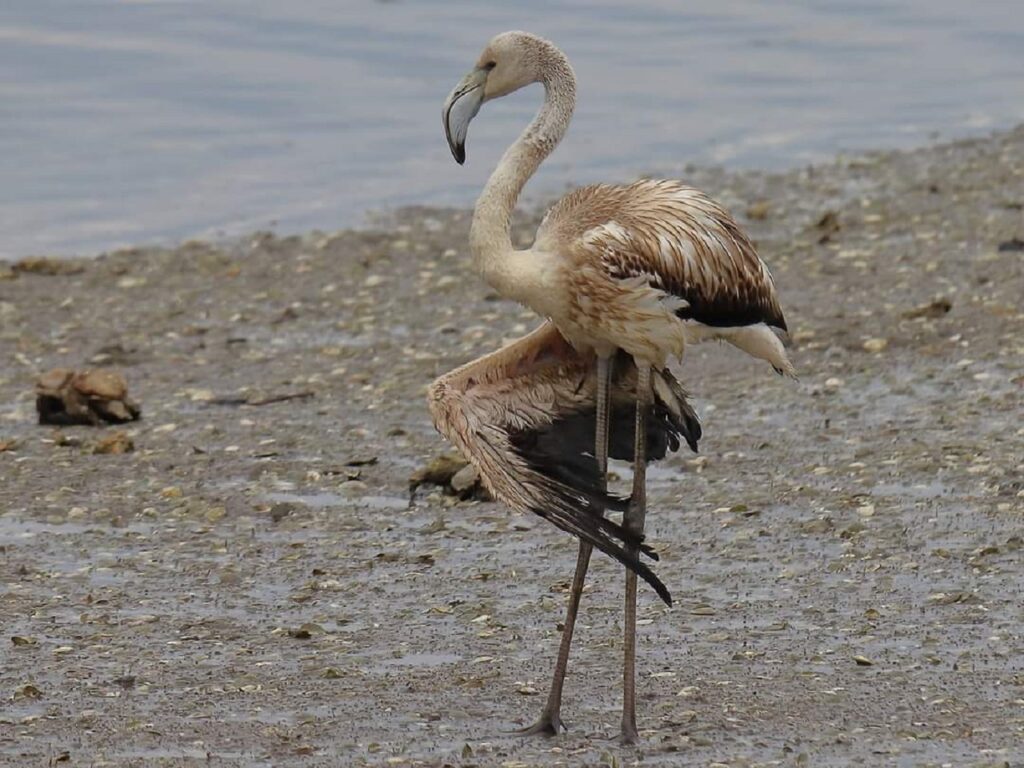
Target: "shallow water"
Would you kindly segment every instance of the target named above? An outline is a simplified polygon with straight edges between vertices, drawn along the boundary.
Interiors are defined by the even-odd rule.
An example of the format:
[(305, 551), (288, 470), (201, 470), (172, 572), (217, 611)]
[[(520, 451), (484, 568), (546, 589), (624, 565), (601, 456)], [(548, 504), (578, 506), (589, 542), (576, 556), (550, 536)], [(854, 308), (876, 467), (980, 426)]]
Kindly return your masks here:
[(0, 5), (0, 229), (4, 234), (0, 257), (42, 252), (87, 254), (121, 245), (235, 234), (267, 226), (290, 232), (365, 222), (365, 212), (409, 204), (469, 204), (505, 145), (538, 105), (536, 89), (487, 107), (470, 132), (468, 167), (453, 165), (440, 130), (440, 103), (491, 34), (509, 28), (527, 28), (555, 39), (570, 54), (580, 78), (580, 103), (569, 139), (541, 174), (533, 193), (553, 192), (568, 182), (627, 178), (645, 170), (678, 171), (687, 161), (776, 168), (827, 157), (840, 149), (917, 145), (930, 139), (971, 134), (1024, 120), (1024, 82), (1020, 67), (1024, 22), (1017, 2), (933, 0), (879, 2), (807, 0), (705, 0), (683, 4), (666, 0), (514, 3), (343, 0), (138, 2), (134, 0), (16, 0)]

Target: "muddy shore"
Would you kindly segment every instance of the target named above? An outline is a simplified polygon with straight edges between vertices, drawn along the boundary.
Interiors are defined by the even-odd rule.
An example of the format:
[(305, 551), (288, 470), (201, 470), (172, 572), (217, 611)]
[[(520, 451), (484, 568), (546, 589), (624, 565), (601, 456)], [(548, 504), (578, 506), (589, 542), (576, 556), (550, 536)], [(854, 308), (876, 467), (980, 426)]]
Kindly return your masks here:
[[(651, 473), (649, 539), (662, 552), (658, 572), (677, 598), (670, 611), (649, 590), (641, 591), (638, 666), (642, 746), (618, 748), (622, 574), (606, 557), (594, 561), (562, 712), (571, 730), (555, 740), (523, 740), (506, 734), (536, 717), (546, 691), (575, 553), (574, 542), (541, 520), (423, 488), (410, 507), (408, 476), (447, 448), (430, 424), (423, 395), (433, 377), (535, 326), (531, 313), (496, 297), (468, 270), (466, 210), (403, 210), (379, 229), (127, 250), (82, 261), (0, 265), (0, 735), (0, 764), (15, 766), (303, 766), (374, 765), (1020, 766), (1024, 751), (1024, 127), (997, 136), (903, 153), (878, 152), (776, 175), (691, 169), (679, 175), (722, 200), (748, 228), (774, 271), (790, 326), (798, 384), (717, 344), (692, 349), (681, 372), (705, 427), (700, 456), (679, 453)], [(111, 366), (124, 374), (144, 419), (119, 428), (41, 427), (35, 423), (34, 379), (55, 367)], [(116, 428), (128, 432), (134, 452), (96, 455), (92, 447)], [(525, 245), (540, 212), (521, 217), (515, 235)]]

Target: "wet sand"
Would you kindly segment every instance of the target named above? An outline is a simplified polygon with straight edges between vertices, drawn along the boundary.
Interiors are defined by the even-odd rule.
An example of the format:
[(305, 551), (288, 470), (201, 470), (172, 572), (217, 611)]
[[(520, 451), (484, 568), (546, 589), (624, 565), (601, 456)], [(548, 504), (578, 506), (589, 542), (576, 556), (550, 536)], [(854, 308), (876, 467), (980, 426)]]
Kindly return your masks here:
[[(643, 589), (638, 665), (642, 746), (616, 746), (620, 686), (622, 573), (609, 559), (596, 558), (585, 599), (562, 713), (571, 730), (559, 738), (523, 740), (506, 733), (536, 717), (546, 691), (575, 553), (574, 542), (541, 520), (425, 489), (408, 505), (408, 475), (447, 448), (432, 429), (422, 396), (431, 378), (536, 325), (532, 314), (495, 296), (468, 271), (466, 211), (407, 210), (374, 231), (253, 236), (237, 242), (123, 251), (38, 273), (0, 269), (0, 445), (15, 443), (0, 453), (0, 603), (5, 621), (0, 647), (0, 764), (113, 766), (610, 765), (1003, 766), (1024, 761), (1024, 609), (1021, 601), (1024, 506), (1024, 128), (993, 137), (903, 153), (875, 153), (779, 174), (694, 170), (684, 177), (724, 201), (749, 229), (777, 277), (801, 379), (793, 384), (725, 346), (695, 347), (681, 371), (706, 429), (700, 455), (679, 454), (652, 472), (648, 538), (662, 552), (658, 572), (677, 598), (671, 611)], [(32, 385), (37, 374), (57, 366), (112, 365), (125, 374), (144, 419), (126, 427), (134, 453), (96, 456), (91, 446), (114, 428), (36, 426)], [(525, 245), (540, 217), (523, 215), (515, 235)], [(261, 405), (244, 404), (296, 393), (305, 396)]]

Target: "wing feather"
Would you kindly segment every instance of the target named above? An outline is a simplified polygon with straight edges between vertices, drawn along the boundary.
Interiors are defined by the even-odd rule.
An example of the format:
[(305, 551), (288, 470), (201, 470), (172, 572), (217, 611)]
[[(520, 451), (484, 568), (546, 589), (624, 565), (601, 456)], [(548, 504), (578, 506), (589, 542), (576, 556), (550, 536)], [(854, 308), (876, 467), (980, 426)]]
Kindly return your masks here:
[[(656, 553), (638, 537), (602, 515), (607, 510), (624, 510), (627, 500), (606, 494), (592, 450), (596, 411), (592, 356), (582, 357), (569, 347), (550, 323), (513, 344), (438, 379), (430, 388), (429, 402), (435, 425), (479, 471), (482, 481), (495, 496), (516, 510), (533, 512), (624, 564), (648, 582), (667, 603), (672, 604), (669, 591), (637, 553), (656, 559)], [(679, 448), (681, 438), (696, 450), (701, 426), (678, 383), (667, 370), (656, 375), (656, 404), (653, 418), (648, 419), (648, 459), (654, 461)], [(614, 383), (610, 456), (632, 459), (633, 419), (626, 402), (635, 397), (635, 367), (622, 355)]]

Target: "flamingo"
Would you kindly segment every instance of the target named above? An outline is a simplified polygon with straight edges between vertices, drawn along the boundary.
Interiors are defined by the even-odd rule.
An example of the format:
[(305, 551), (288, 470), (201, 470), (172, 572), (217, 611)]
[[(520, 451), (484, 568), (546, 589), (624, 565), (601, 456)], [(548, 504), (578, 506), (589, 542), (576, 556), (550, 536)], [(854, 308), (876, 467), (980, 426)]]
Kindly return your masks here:
[[(544, 85), (545, 99), (535, 118), (503, 155), (475, 205), (469, 236), (473, 266), (496, 291), (548, 318), (568, 344), (583, 355), (595, 356), (596, 398), (594, 453), (599, 474), (597, 486), (603, 488), (609, 448), (609, 393), (617, 358), (622, 352), (636, 368), (633, 485), (621, 526), (626, 566), (622, 717), (620, 741), (636, 744), (635, 655), (637, 574), (656, 587), (639, 567), (646, 514), (646, 423), (652, 406), (654, 372), (664, 371), (669, 360), (681, 360), (688, 344), (719, 339), (771, 364), (776, 372), (795, 377), (795, 371), (777, 334), (787, 329), (771, 273), (744, 232), (724, 208), (702, 192), (677, 181), (643, 179), (627, 185), (593, 185), (575, 189), (553, 205), (540, 224), (532, 247), (516, 250), (511, 241), (510, 218), (524, 184), (564, 137), (575, 106), (576, 77), (566, 56), (550, 41), (524, 31), (497, 34), (485, 47), (472, 70), (453, 89), (443, 106), (443, 121), (450, 150), (458, 164), (465, 163), (468, 126), (483, 104), (536, 82)], [(576, 613), (595, 538), (580, 535), (579, 551), (563, 636), (548, 699), (538, 721), (522, 733), (556, 735), (561, 729), (561, 692)]]

